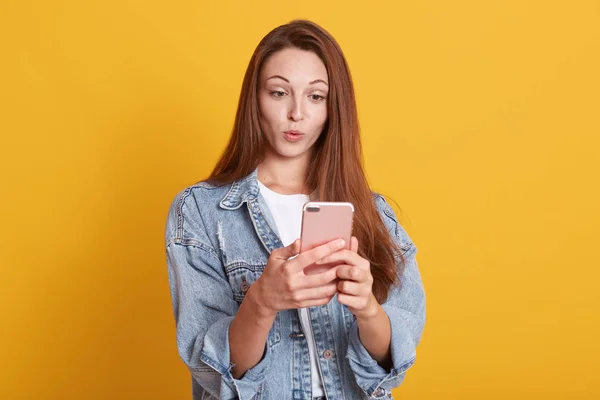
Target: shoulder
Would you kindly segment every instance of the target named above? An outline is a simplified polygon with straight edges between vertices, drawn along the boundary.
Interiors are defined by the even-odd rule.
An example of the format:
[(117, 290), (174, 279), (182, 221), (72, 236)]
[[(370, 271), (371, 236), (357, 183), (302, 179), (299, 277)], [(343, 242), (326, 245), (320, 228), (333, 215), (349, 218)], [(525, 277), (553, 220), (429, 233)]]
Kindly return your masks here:
[(195, 205), (205, 204), (218, 199), (217, 205), (229, 190), (232, 184), (228, 184), (219, 186), (207, 181), (201, 181), (187, 187), (179, 191), (175, 196), (171, 204), (180, 207), (188, 205), (191, 203), (196, 203)]
[(229, 191), (231, 184), (218, 186), (207, 181), (202, 181), (182, 189), (175, 195), (170, 204), (168, 212), (165, 230), (165, 240), (178, 242), (186, 239), (203, 240), (206, 235), (205, 224), (206, 219), (219, 212), (220, 209), (219, 204)]
[(180, 217), (192, 217), (196, 214), (200, 213), (204, 209), (216, 209), (229, 190), (232, 184), (228, 184), (219, 186), (206, 181), (201, 181), (185, 188), (179, 191), (175, 196), (171, 203), (170, 212)]
[(416, 247), (408, 233), (399, 221), (397, 216), (390, 204), (383, 195), (373, 191), (372, 193), (375, 205), (384, 224), (390, 234), (400, 246), (401, 250), (405, 253), (410, 251), (411, 253), (416, 251)]

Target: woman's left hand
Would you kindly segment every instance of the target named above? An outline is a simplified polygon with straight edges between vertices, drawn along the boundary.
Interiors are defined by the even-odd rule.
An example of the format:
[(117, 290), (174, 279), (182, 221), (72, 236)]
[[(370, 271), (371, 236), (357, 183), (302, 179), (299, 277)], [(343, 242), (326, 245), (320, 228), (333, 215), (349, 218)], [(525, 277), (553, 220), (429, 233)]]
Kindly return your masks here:
[(373, 278), (371, 274), (370, 265), (369, 261), (358, 255), (358, 241), (354, 235), (351, 239), (351, 250), (343, 249), (329, 255), (318, 262), (318, 264), (333, 263), (341, 263), (342, 265), (337, 266), (337, 277), (340, 279), (338, 283), (338, 301), (342, 304), (346, 305), (351, 312), (358, 318), (366, 318), (373, 317), (377, 312), (377, 307), (378, 303), (372, 292)]

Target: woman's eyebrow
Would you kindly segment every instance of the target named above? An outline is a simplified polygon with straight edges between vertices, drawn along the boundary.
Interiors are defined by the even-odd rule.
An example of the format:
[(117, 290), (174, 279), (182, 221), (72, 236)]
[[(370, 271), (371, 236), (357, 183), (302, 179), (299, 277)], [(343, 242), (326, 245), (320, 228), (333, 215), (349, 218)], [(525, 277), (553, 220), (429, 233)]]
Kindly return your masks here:
[(272, 76), (268, 78), (267, 77), (267, 81), (271, 79), (273, 79), (278, 78), (283, 80), (288, 83), (289, 83), (289, 80), (279, 75), (275, 75), (273, 76)]
[(312, 81), (309, 83), (310, 85), (315, 84), (320, 82), (323, 83), (328, 86), (328, 83), (321, 79), (317, 79), (317, 80)]
[[(275, 75), (268, 78), (267, 77), (267, 81), (271, 79), (275, 79), (278, 78), (283, 80), (288, 83), (290, 83), (289, 80), (282, 76), (278, 75)], [(309, 81), (309, 85), (312, 85), (320, 82), (323, 83), (328, 86), (328, 83), (325, 81), (321, 79), (317, 79), (310, 82)]]

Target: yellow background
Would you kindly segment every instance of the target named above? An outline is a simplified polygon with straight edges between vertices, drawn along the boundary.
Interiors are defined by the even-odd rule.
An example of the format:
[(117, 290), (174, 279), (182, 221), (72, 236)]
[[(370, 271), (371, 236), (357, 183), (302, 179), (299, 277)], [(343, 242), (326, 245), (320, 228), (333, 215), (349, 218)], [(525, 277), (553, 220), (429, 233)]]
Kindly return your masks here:
[(330, 31), (344, 49), (355, 81), (368, 175), (374, 189), (394, 197), (402, 211), (401, 220), (419, 248), (418, 258), (427, 294), (427, 321), (416, 363), (395, 395), (406, 399), (600, 399), (599, 215), (600, 129), (600, 1), (469, 1), (331, 2), (99, 1), (3, 1), (0, 6), (0, 153), (1, 170), (0, 399), (189, 399), (190, 376), (177, 355), (163, 244), (163, 230), (168, 206), (178, 191), (207, 175), (229, 137), (244, 71), (257, 42), (271, 29), (296, 17), (312, 19)]

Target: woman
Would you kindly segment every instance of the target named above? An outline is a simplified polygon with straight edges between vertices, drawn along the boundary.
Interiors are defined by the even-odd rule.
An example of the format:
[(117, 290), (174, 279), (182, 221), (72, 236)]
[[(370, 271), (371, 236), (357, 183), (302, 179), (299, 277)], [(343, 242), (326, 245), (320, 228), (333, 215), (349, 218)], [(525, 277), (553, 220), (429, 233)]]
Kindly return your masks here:
[[(382, 196), (370, 191), (363, 171), (356, 106), (350, 72), (338, 43), (324, 30), (310, 21), (296, 20), (273, 30), (260, 42), (251, 59), (245, 75), (231, 140), (210, 177), (180, 192), (171, 205), (166, 227), (166, 251), (179, 354), (192, 374), (194, 399), (330, 399), (391, 398), (391, 389), (399, 385), (414, 362), (425, 319), (425, 297), (415, 257), (416, 248)], [(334, 241), (298, 255), (302, 204), (309, 200), (353, 202), (355, 211), (351, 250), (341, 249), (344, 244)], [(342, 263), (317, 275), (304, 275), (303, 268), (318, 261)]]

